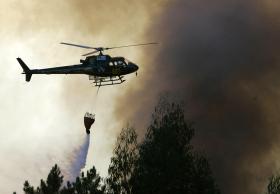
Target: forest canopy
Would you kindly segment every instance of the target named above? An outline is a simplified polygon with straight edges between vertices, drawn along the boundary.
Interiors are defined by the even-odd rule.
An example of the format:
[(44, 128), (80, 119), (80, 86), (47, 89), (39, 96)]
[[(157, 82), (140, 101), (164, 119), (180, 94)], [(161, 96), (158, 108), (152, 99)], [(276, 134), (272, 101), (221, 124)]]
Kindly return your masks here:
[(130, 126), (123, 128), (117, 139), (116, 143), (108, 170), (108, 176), (104, 178), (100, 177), (94, 166), (84, 174), (84, 172), (73, 182), (64, 182), (60, 169), (56, 164), (49, 172), (46, 180), (42, 179), (40, 185), (36, 188), (27, 181), (24, 182), (23, 188), (24, 194), (84, 194), (88, 193), (95, 194), (146, 194), (159, 193), (163, 194), (168, 193), (205, 194), (219, 194), (220, 192), (214, 178), (207, 158), (194, 150), (191, 141), (194, 136), (195, 130), (191, 122), (186, 121), (183, 107), (181, 103), (171, 102), (165, 97), (161, 97), (153, 112), (151, 121), (147, 129), (146, 135), (142, 141), (138, 143), (136, 130)]

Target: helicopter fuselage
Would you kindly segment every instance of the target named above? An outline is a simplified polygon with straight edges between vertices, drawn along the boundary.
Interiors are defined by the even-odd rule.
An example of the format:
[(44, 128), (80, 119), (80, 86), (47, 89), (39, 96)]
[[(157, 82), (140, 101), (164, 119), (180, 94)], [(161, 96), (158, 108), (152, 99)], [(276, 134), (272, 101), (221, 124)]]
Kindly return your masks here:
[(98, 56), (92, 56), (88, 57), (84, 60), (80, 60), (81, 64), (67, 66), (63, 66), (51, 68), (40, 69), (36, 69), (30, 70), (31, 75), (32, 74), (84, 74), (93, 76), (102, 77), (119, 76), (129, 74), (137, 71), (139, 67), (135, 64), (126, 60), (122, 57), (113, 57), (113, 58), (108, 55), (100, 55)]
[(26, 74), (26, 81), (30, 81), (33, 74), (84, 74), (95, 77), (94, 79), (101, 78), (107, 78), (111, 79), (113, 77), (118, 77), (132, 73), (138, 71), (138, 66), (122, 57), (111, 57), (108, 55), (96, 55), (92, 56), (87, 56), (85, 60), (80, 60), (81, 64), (66, 66), (55, 67), (51, 68), (37, 69), (29, 69), (25, 63), (19, 58), (16, 58), (24, 70), (23, 74)]

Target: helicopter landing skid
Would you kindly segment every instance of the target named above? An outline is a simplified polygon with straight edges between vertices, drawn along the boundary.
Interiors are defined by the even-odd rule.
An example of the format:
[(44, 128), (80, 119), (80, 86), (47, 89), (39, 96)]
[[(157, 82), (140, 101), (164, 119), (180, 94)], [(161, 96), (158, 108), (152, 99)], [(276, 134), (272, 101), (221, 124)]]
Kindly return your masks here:
[(122, 83), (126, 80), (121, 79), (124, 77), (122, 76), (117, 77), (119, 78), (103, 78), (96, 80), (93, 82), (97, 88), (98, 87), (110, 85), (117, 85)]

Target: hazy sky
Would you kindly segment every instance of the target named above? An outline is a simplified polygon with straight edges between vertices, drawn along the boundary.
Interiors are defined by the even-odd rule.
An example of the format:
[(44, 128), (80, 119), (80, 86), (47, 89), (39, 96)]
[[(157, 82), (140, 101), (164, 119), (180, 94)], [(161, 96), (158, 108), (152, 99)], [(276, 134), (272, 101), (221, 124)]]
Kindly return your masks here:
[[(138, 84), (135, 74), (127, 77), (128, 81), (120, 86), (101, 88), (97, 97), (96, 90), (86, 76), (79, 75), (57, 76), (33, 76), (30, 83), (26, 83), (24, 76), (20, 74), (22, 70), (15, 58), (20, 56), (30, 68), (51, 67), (62, 65), (78, 64), (82, 54), (88, 51), (77, 48), (73, 48), (57, 44), (62, 41), (85, 44), (95, 46), (114, 46), (152, 41), (142, 36), (146, 29), (152, 22), (152, 16), (158, 14), (160, 10), (159, 4), (155, 1), (149, 4), (145, 1), (94, 1), (87, 0), (39, 1), (1, 0), (0, 4), (1, 68), (0, 94), (1, 104), (0, 113), (1, 117), (0, 128), (0, 154), (1, 160), (0, 171), (1, 193), (21, 192), (24, 179), (29, 179), (33, 185), (37, 186), (41, 178), (45, 178), (51, 167), (56, 163), (66, 172), (75, 160), (76, 153), (84, 143), (85, 131), (83, 124), (83, 117), (86, 111), (94, 111), (96, 115), (96, 122), (93, 127), (90, 142), (89, 154), (87, 161), (87, 169), (94, 164), (102, 176), (106, 175), (109, 161), (116, 138), (122, 126), (115, 118), (114, 109), (117, 96), (123, 94), (128, 86)], [(124, 56), (144, 68), (144, 63), (142, 55), (142, 48), (133, 48), (109, 52), (114, 56)], [(139, 70), (140, 77), (143, 70)]]
[[(0, 172), (0, 193), (20, 192), (25, 178), (37, 186), (40, 179), (45, 177), (54, 163), (58, 163), (64, 173), (75, 167), (81, 150), (85, 150), (90, 142), (86, 168), (94, 165), (103, 177), (106, 173), (112, 151), (119, 131), (129, 122), (136, 127), (139, 134), (143, 135), (158, 95), (162, 92), (168, 91), (186, 103), (186, 115), (196, 123), (196, 138), (194, 142), (196, 149), (203, 150), (209, 158), (219, 185), (223, 193), (236, 194), (251, 194), (263, 191), (268, 176), (279, 169), (279, 121), (280, 95), (279, 62), (280, 2), (272, 0), (242, 0), (233, 1), (216, 0), (212, 1), (200, 0), (115, 1), (111, 0), (96, 1), (86, 0), (37, 1), (1, 0), (0, 4), (1, 90), (0, 155), (1, 159)], [(62, 41), (97, 46), (112, 46), (157, 41), (161, 43), (157, 46), (121, 49), (108, 52), (113, 56), (123, 56), (140, 65), (138, 76), (132, 75), (127, 76), (128, 81), (121, 85), (101, 88), (97, 97), (96, 90), (85, 75), (33, 76), (30, 83), (26, 83), (16, 57), (20, 56), (31, 68), (50, 67), (79, 63), (80, 55), (87, 52), (82, 49), (58, 45)], [(83, 116), (86, 111), (94, 111), (96, 115), (96, 122), (93, 127), (91, 138), (85, 139)], [(74, 175), (64, 174), (69, 178)], [(80, 165), (84, 162), (81, 156)]]

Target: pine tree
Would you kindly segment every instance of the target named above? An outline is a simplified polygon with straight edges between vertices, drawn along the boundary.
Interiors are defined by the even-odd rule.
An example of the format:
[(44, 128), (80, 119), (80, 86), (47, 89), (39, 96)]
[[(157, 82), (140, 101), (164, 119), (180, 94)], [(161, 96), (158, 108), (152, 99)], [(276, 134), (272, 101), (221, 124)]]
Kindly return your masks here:
[(66, 185), (61, 190), (61, 188), (63, 181), (63, 177), (61, 173), (60, 169), (56, 164), (50, 171), (48, 175), (46, 182), (42, 179), (41, 179), (39, 188), (38, 186), (35, 192), (33, 185), (32, 187), (27, 180), (26, 182), (25, 180), (23, 189), (25, 193), (26, 194), (104, 194), (105, 188), (105, 187), (101, 185), (101, 181), (102, 181), (101, 177), (97, 174), (95, 167), (93, 167), (89, 170), (87, 171), (86, 176), (83, 172), (80, 177), (77, 177), (75, 182), (71, 183), (68, 181)]
[(120, 134), (117, 139), (117, 141), (108, 171), (109, 176), (106, 181), (107, 185), (107, 192), (114, 194), (132, 194), (132, 189), (131, 178), (134, 168), (134, 166), (138, 156), (137, 143), (137, 135), (134, 128), (130, 127), (126, 127), (128, 128), (123, 128)]
[(61, 186), (62, 186), (63, 180), (63, 175), (62, 177), (61, 172), (58, 166), (57, 165), (56, 163), (55, 165), (51, 170), (47, 178), (46, 184), (47, 183), (46, 189), (46, 193), (43, 194), (54, 194), (58, 193)]
[(34, 187), (30, 185), (28, 181), (26, 181), (24, 182), (24, 186), (23, 190), (25, 194), (35, 194)]
[(280, 176), (278, 175), (273, 175), (273, 176), (269, 178), (269, 182), (267, 188), (267, 194), (280, 194)]
[(67, 186), (62, 188), (60, 192), (62, 194), (104, 194), (105, 187), (101, 185), (102, 178), (97, 174), (95, 167), (92, 167), (91, 169), (86, 172), (86, 177), (83, 171), (81, 174), (81, 176), (76, 178), (76, 181), (71, 184), (70, 182), (67, 182)]
[(164, 97), (162, 97), (159, 102), (152, 117), (152, 122), (148, 129), (147, 133), (143, 142), (140, 146), (139, 152), (139, 156), (133, 176), (133, 194), (146, 194), (159, 193), (163, 194), (167, 193), (202, 194), (214, 194), (219, 193), (214, 182), (208, 162), (204, 157), (200, 156), (198, 158), (191, 145), (191, 140), (194, 135), (194, 130), (191, 122), (185, 122), (184, 111), (181, 104), (171, 103)]

